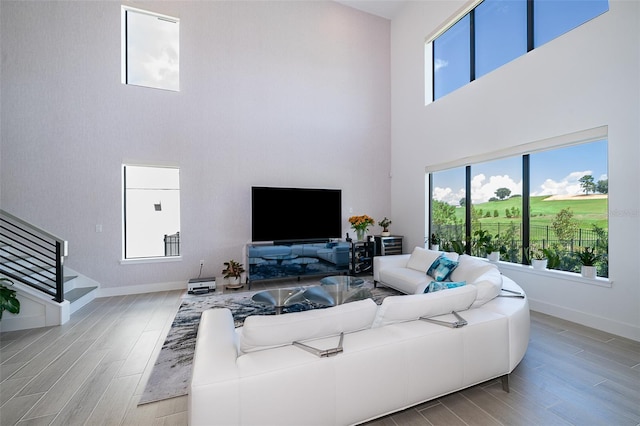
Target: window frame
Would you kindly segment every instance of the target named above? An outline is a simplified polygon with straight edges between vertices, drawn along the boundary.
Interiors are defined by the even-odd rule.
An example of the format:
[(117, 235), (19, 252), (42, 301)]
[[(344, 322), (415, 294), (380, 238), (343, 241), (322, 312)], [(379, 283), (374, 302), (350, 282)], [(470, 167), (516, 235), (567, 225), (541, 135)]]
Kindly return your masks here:
[[(179, 75), (180, 65), (179, 49), (180, 41), (180, 19), (175, 17), (154, 12), (129, 6), (121, 5), (121, 80), (122, 84), (176, 92), (180, 92), (180, 73)], [(129, 71), (130, 54), (129, 49), (129, 39), (128, 35), (129, 29), (129, 20), (128, 18), (130, 13), (154, 17), (162, 21), (174, 23), (178, 25), (177, 32), (177, 69), (177, 81), (175, 87), (168, 87), (161, 85), (152, 85), (130, 82)]]
[(182, 190), (180, 183), (180, 167), (169, 165), (155, 165), (135, 163), (123, 163), (121, 167), (121, 172), (122, 190), (121, 194), (122, 200), (122, 207), (121, 211), (122, 217), (122, 247), (120, 264), (148, 263), (182, 261), (182, 241), (179, 242), (179, 250), (180, 254), (176, 255), (147, 256), (135, 257), (127, 257), (127, 188), (126, 167), (142, 167), (164, 169), (174, 169), (178, 171), (178, 215), (179, 213), (178, 223), (179, 233), (181, 230), (181, 209), (180, 194)]

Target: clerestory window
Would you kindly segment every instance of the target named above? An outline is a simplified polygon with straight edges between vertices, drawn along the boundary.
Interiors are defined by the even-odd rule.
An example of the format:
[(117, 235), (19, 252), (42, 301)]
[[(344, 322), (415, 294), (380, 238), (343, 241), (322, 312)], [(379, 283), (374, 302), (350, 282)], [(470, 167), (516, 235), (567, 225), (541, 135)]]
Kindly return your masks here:
[(482, 0), (427, 40), (425, 47), (425, 100), (427, 104), (444, 96), (538, 47), (568, 32), (609, 10), (608, 0)]

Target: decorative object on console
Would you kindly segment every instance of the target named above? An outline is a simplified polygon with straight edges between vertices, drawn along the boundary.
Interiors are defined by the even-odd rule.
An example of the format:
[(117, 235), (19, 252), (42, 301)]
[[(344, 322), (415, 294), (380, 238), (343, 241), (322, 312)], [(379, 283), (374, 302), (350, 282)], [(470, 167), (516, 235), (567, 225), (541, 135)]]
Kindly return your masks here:
[(368, 229), (369, 226), (375, 223), (374, 219), (369, 216), (365, 214), (365, 215), (354, 216), (350, 216), (348, 220), (352, 228), (356, 231), (357, 241), (364, 241), (364, 235)]
[(235, 289), (242, 287), (241, 277), (245, 270), (242, 263), (240, 263), (234, 260), (232, 260), (223, 263), (225, 267), (222, 271), (223, 277), (230, 281), (225, 287)]
[(392, 221), (385, 216), (384, 219), (379, 222), (378, 221), (378, 225), (382, 227), (383, 231), (381, 232), (381, 236), (390, 236), (389, 227), (392, 223)]

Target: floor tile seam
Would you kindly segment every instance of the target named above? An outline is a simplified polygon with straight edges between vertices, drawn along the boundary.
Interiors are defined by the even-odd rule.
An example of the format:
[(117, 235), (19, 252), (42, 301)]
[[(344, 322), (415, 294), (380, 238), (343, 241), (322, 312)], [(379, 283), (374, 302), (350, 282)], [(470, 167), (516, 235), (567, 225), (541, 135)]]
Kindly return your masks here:
[[(41, 392), (40, 394), (40, 398), (37, 399), (22, 415), (16, 422), (16, 424), (24, 420), (30, 420), (30, 418), (26, 417), (35, 405), (38, 404), (41, 399), (45, 396), (46, 392)], [(30, 394), (25, 396), (21, 396), (17, 397), (15, 396), (8, 400), (1, 408), (8, 404), (10, 401), (16, 398), (25, 398), (30, 396), (37, 395), (37, 393), (33, 393), (35, 394)]]
[[(470, 399), (467, 395), (465, 395), (464, 391), (471, 388), (465, 388), (467, 389), (462, 389), (459, 393), (461, 397), (466, 399), (469, 403), (478, 408), (479, 410), (483, 412), (492, 419), (495, 420), (496, 424), (505, 425), (502, 422), (490, 413)], [(498, 402), (502, 402), (502, 401), (492, 395), (488, 394), (487, 392), (483, 391), (493, 398)]]
[(433, 425), (433, 423), (429, 421), (424, 412), (439, 405), (445, 409), (454, 416), (459, 419), (462, 424), (467, 425), (469, 426), (467, 422), (466, 422), (460, 417), (444, 403), (439, 399), (437, 399), (435, 404), (430, 405), (419, 410), (415, 408), (415, 411), (423, 417), (429, 424)]
[[(550, 409), (561, 403), (569, 403), (576, 406), (576, 400), (578, 404), (590, 406), (595, 404), (602, 410), (615, 414), (620, 415), (632, 421), (626, 414), (621, 414), (619, 411), (619, 407), (617, 407), (609, 401), (601, 398), (588, 392), (584, 392), (584, 390), (579, 387), (574, 386), (573, 384), (560, 379), (553, 375), (548, 373), (542, 372), (542, 374), (553, 381), (559, 382), (571, 390), (573, 394), (570, 399), (567, 399), (566, 390), (562, 391), (563, 395), (558, 395), (559, 403), (551, 406), (547, 409)], [(591, 386), (591, 388), (595, 388), (595, 386)]]
[[(49, 392), (52, 389), (70, 372), (77, 363), (81, 361), (83, 358), (90, 350), (93, 344), (88, 346), (85, 350), (76, 357), (73, 363), (69, 365), (65, 371), (60, 373), (58, 377), (51, 385), (48, 389), (44, 390), (45, 393)], [(46, 369), (51, 366), (51, 365), (55, 360), (50, 363), (42, 370), (37, 374), (32, 377), (25, 385), (25, 387), (27, 386), (39, 377), (39, 375), (45, 373)], [(57, 360), (66, 353), (67, 353), (68, 349), (55, 359)], [(101, 362), (106, 355), (106, 351), (105, 353), (101, 358)], [(92, 369), (91, 373), (96, 369), (98, 364)], [(86, 378), (82, 383), (83, 385)], [(37, 404), (34, 404), (33, 408)]]
[(0, 360), (0, 365), (2, 365), (6, 363), (6, 361), (10, 361), (12, 359), (17, 356), (28, 348), (30, 347), (41, 339), (50, 334), (54, 329), (53, 327), (52, 329), (47, 331), (47, 332), (42, 334), (39, 338), (27, 344), (27, 345), (23, 347), (17, 352), (13, 355), (5, 360)]
[[(85, 384), (98, 368), (106, 356), (108, 352), (104, 350), (104, 353), (99, 360), (91, 370), (86, 375), (80, 384), (76, 388), (74, 392), (70, 395), (65, 403), (60, 407), (58, 411), (51, 414), (55, 414), (55, 417), (50, 424), (54, 422), (60, 415), (69, 404), (73, 401), (75, 397), (83, 388)], [(58, 379), (45, 393), (45, 395), (53, 389), (63, 378), (81, 359), (81, 357), (79, 357), (68, 370), (58, 378)], [(29, 412), (33, 411), (37, 407), (38, 403), (34, 403), (29, 411)], [(34, 417), (35, 418), (43, 417), (44, 416)], [(84, 356), (88, 350), (82, 355)]]

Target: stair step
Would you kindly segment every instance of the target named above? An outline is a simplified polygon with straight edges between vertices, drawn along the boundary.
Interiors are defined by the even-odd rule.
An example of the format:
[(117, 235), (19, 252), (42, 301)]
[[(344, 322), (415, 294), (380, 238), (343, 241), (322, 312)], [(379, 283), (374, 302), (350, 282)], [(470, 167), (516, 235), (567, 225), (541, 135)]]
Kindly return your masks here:
[(66, 276), (64, 277), (64, 281), (65, 283), (74, 279), (78, 277), (77, 275), (72, 275), (74, 276)]
[(77, 300), (89, 293), (97, 289), (97, 288), (98, 287), (95, 286), (91, 287), (83, 287), (75, 288), (65, 293), (64, 298), (70, 302), (71, 303), (72, 303)]

